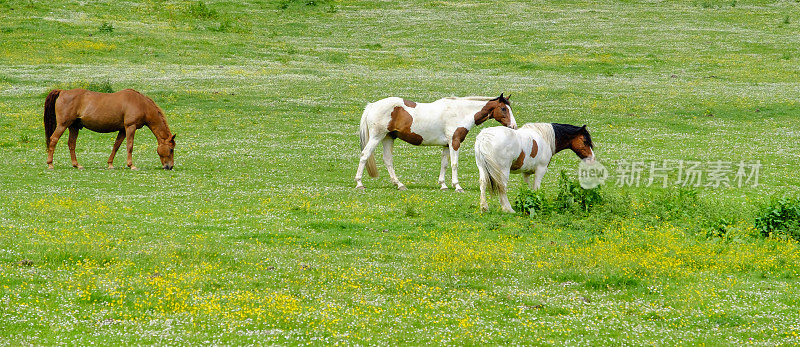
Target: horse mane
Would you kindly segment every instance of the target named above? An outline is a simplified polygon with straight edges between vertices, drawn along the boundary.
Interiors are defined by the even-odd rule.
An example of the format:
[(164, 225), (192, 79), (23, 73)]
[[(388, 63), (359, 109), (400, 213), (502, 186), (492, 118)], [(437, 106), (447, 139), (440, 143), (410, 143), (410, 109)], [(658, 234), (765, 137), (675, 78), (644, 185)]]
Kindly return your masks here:
[(476, 96), (471, 96), (461, 97), (449, 96), (451, 97), (446, 97), (443, 99), (454, 100), (459, 100), (480, 101), (489, 101), (495, 99), (496, 99), (496, 97)]
[(556, 138), (554, 128), (551, 123), (525, 123), (520, 129), (528, 129), (532, 130), (540, 135), (548, 144), (553, 152), (555, 154), (556, 144)]
[(585, 127), (579, 127), (574, 125), (557, 123), (552, 123), (552, 127), (556, 138), (560, 138), (565, 137), (572, 138), (578, 135), (586, 135), (586, 140), (590, 148), (593, 148), (593, 143), (590, 135), (588, 131)]
[(145, 95), (138, 91), (133, 89), (126, 89), (134, 92), (138, 94), (146, 100), (152, 108), (154, 108), (156, 112), (160, 117), (159, 118), (168, 134), (171, 134), (171, 131), (167, 123), (166, 118), (163, 111), (149, 96)]
[(494, 101), (496, 100), (500, 102), (510, 106), (510, 101), (502, 95), (499, 97), (475, 96), (457, 97), (452, 96), (443, 98), (443, 99), (450, 100), (476, 101)]

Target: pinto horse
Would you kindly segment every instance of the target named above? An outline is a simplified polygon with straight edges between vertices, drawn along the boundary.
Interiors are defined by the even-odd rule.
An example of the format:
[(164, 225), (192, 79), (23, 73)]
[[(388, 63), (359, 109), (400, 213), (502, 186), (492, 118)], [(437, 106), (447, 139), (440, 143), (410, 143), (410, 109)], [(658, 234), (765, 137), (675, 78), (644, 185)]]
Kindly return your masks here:
[(367, 105), (361, 118), (360, 129), (361, 152), (359, 165), (355, 176), (356, 188), (364, 189), (361, 179), (365, 165), (370, 177), (377, 177), (378, 173), (373, 153), (379, 143), (383, 144), (383, 159), (392, 182), (400, 190), (406, 190), (405, 185), (399, 181), (394, 171), (392, 154), (394, 140), (398, 138), (416, 146), (439, 146), (443, 147), (440, 173), (438, 181), (442, 190), (446, 190), (445, 177), (446, 168), (449, 160), (452, 172), (452, 183), (456, 192), (463, 192), (458, 179), (458, 151), (467, 134), (474, 126), (479, 125), (489, 119), (494, 119), (507, 127), (516, 128), (516, 122), (513, 116), (509, 99), (501, 94), (498, 98), (482, 97), (451, 97), (440, 99), (431, 103), (417, 103), (397, 97), (389, 97)]
[(70, 151), (72, 166), (79, 169), (83, 168), (77, 161), (75, 150), (78, 132), (82, 127), (100, 133), (119, 132), (108, 160), (108, 169), (112, 169), (114, 157), (123, 140), (127, 138), (127, 166), (133, 170), (137, 169), (132, 163), (132, 152), (135, 131), (146, 125), (153, 133), (158, 141), (157, 153), (160, 157), (163, 169), (172, 170), (174, 162), (175, 135), (171, 133), (163, 113), (153, 100), (134, 90), (128, 89), (113, 93), (102, 93), (79, 89), (70, 90), (53, 90), (46, 96), (44, 115), (45, 138), (47, 147), (47, 159), (48, 169), (53, 169), (53, 156), (57, 142), (65, 130), (69, 129), (68, 147)]
[(552, 157), (560, 151), (569, 148), (581, 159), (588, 162), (595, 161), (592, 139), (585, 125), (581, 127), (566, 124), (552, 123), (527, 123), (517, 130), (500, 127), (487, 128), (478, 134), (474, 148), (475, 152), (475, 159), (479, 170), (480, 180), (480, 206), (483, 211), (489, 210), (485, 195), (488, 187), (497, 192), (503, 211), (514, 213), (507, 196), (507, 185), (510, 173), (522, 173), (525, 183), (530, 186), (530, 175), (535, 174), (533, 189), (538, 189)]

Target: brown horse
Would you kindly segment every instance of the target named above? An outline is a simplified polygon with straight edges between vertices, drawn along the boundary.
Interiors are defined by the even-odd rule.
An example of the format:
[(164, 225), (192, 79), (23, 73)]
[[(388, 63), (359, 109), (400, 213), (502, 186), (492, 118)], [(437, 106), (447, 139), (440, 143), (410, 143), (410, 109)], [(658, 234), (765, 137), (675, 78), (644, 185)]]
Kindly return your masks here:
[(48, 169), (53, 169), (53, 156), (56, 145), (65, 130), (69, 129), (68, 147), (70, 151), (72, 166), (79, 169), (83, 168), (77, 161), (75, 150), (78, 131), (83, 128), (102, 133), (119, 131), (108, 161), (108, 169), (112, 169), (114, 157), (123, 140), (127, 138), (127, 166), (133, 170), (137, 169), (132, 163), (132, 152), (135, 131), (145, 125), (153, 132), (158, 142), (157, 153), (160, 157), (163, 169), (170, 170), (175, 166), (173, 159), (175, 143), (175, 135), (171, 133), (163, 113), (153, 100), (134, 90), (127, 89), (114, 93), (102, 93), (79, 89), (70, 90), (53, 90), (46, 96), (44, 115), (45, 138), (47, 147), (47, 159)]

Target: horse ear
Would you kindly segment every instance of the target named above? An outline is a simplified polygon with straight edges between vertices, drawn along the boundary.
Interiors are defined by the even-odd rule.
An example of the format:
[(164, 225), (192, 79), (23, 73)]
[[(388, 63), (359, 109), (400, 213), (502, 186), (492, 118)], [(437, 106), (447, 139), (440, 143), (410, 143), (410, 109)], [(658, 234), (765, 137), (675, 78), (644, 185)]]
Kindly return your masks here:
[(500, 100), (504, 99), (504, 95), (503, 94), (505, 93), (501, 93), (500, 97), (499, 98)]
[(170, 142), (174, 144), (175, 142), (175, 140), (176, 134), (173, 134), (170, 139)]
[(505, 100), (510, 101), (511, 97), (510, 95), (505, 98), (507, 99)]

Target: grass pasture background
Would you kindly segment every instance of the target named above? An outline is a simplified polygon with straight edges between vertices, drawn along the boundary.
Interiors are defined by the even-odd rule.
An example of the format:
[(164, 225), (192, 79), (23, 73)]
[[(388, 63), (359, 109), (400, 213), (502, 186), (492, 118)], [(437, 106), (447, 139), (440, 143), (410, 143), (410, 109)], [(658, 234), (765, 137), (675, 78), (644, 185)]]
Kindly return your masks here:
[[(477, 344), (784, 344), (800, 342), (800, 250), (796, 241), (758, 237), (752, 222), (759, 205), (773, 195), (798, 194), (800, 63), (800, 5), (795, 1), (512, 1), (497, 3), (474, 1), (64, 1), (0, 0), (0, 317), (0, 340), (4, 344), (238, 344), (242, 343)], [(365, 179), (366, 193), (353, 189), (358, 149), (357, 127), (364, 104), (390, 95), (423, 102), (452, 95), (511, 94), (516, 120), (589, 124), (600, 160), (610, 165), (618, 160), (761, 160), (761, 187), (700, 189), (687, 196), (658, 188), (604, 186), (607, 203), (594, 213), (559, 213), (533, 218), (496, 212), (478, 212), (477, 172), (471, 152), (477, 129), (470, 133), (461, 154), (460, 179), (467, 193), (439, 192), (437, 185), (440, 149), (395, 145), (395, 167), (409, 191), (396, 192), (379, 161), (380, 179)], [(103, 170), (115, 135), (80, 132), (77, 157), (86, 170), (71, 169), (65, 135), (57, 146), (54, 171), (46, 171), (41, 113), (44, 97), (51, 88), (134, 88), (153, 98), (164, 110), (177, 141), (175, 171), (161, 171), (153, 137), (146, 128), (137, 133), (134, 160), (140, 171), (124, 171), (124, 154), (119, 154), (113, 170)], [(565, 152), (555, 158), (542, 186), (553, 196), (560, 168), (574, 172), (578, 159)], [(520, 177), (512, 177), (512, 196), (522, 186)]]

